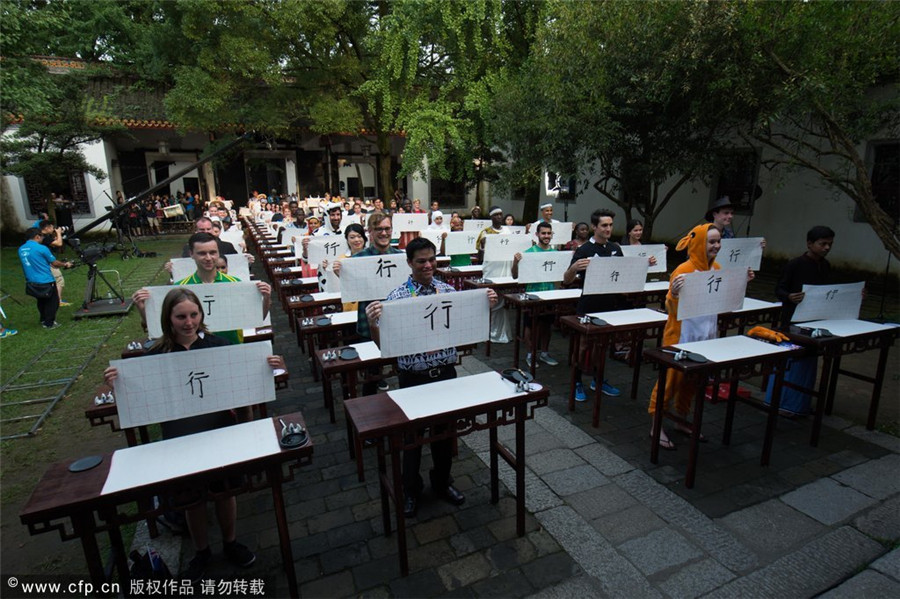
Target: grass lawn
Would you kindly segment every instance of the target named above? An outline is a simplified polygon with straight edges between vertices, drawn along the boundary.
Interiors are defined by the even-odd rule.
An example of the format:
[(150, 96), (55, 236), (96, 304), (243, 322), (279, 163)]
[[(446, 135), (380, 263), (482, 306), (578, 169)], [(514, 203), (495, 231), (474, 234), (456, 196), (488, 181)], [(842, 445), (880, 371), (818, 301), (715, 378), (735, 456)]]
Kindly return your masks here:
[[(79, 543), (60, 543), (57, 535), (47, 534), (29, 537), (27, 529), (18, 522), (18, 513), (49, 463), (110, 451), (127, 446), (122, 432), (113, 433), (108, 427), (91, 428), (83, 413), (102, 380), (102, 372), (111, 359), (118, 359), (127, 342), (145, 337), (135, 308), (128, 315), (87, 318), (76, 321), (71, 316), (83, 300), (88, 268), (84, 266), (63, 272), (66, 282), (64, 297), (73, 306), (60, 308), (57, 319), (62, 326), (52, 330), (44, 330), (38, 321), (36, 301), (24, 293), (24, 276), (14, 247), (0, 250), (0, 278), (4, 299), (1, 305), (7, 316), (3, 325), (19, 330), (17, 335), (0, 340), (0, 384), (5, 384), (25, 368), (28, 376), (15, 380), (15, 384), (73, 375), (74, 371), (42, 372), (45, 359), (29, 366), (49, 345), (60, 352), (52, 352), (60, 366), (84, 364), (93, 351), (97, 353), (34, 436), (0, 441), (0, 499), (2, 518), (4, 571), (25, 573), (54, 572), (78, 572), (84, 569)], [(111, 254), (99, 262), (100, 270), (116, 270), (121, 277), (126, 297), (139, 287), (152, 284), (166, 284), (169, 275), (161, 267), (169, 257), (179, 255), (186, 235), (137, 242), (143, 251), (157, 252), (157, 257), (122, 260), (119, 254)], [(44, 404), (0, 408), (3, 419), (42, 412)], [(0, 403), (7, 404), (35, 396), (35, 389), (5, 392)], [(3, 436), (28, 429), (34, 421), (0, 424)], [(105, 273), (114, 284), (119, 279), (114, 273)], [(101, 338), (111, 332), (108, 340), (102, 342), (85, 338)], [(75, 259), (70, 249), (63, 255), (68, 259)]]

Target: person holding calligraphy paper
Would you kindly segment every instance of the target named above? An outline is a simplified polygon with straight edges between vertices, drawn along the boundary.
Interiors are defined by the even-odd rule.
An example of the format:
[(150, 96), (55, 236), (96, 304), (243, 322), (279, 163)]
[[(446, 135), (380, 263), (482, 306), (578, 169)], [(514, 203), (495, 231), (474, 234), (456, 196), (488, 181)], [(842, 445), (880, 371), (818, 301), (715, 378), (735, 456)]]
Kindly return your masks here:
[[(591, 259), (595, 257), (622, 257), (621, 247), (611, 240), (615, 213), (607, 209), (598, 209), (591, 214), (591, 223), (594, 230), (594, 236), (578, 248), (573, 255), (571, 263), (563, 278), (564, 285), (572, 287), (583, 287), (585, 273)], [(606, 294), (602, 295), (581, 295), (575, 310), (579, 316), (595, 312), (613, 311), (620, 308), (621, 298), (616, 294)], [(578, 367), (584, 360), (580, 358), (576, 370), (575, 400), (581, 402), (586, 401), (587, 397), (581, 379), (581, 371)], [(601, 393), (611, 397), (621, 396), (621, 391), (606, 380), (601, 383)], [(651, 266), (656, 264), (656, 258), (652, 256), (648, 260)], [(590, 388), (595, 391), (596, 381), (592, 379)]]
[[(555, 314), (549, 313), (537, 316), (537, 322), (533, 322), (530, 316), (526, 315), (524, 319), (524, 335), (526, 339), (531, 339), (530, 328), (535, 325), (538, 329), (537, 338), (537, 347), (541, 349), (537, 359), (549, 366), (556, 366), (560, 363), (549, 354), (549, 345), (552, 332), (551, 328), (555, 318)], [(550, 252), (556, 251), (554, 247), (550, 245), (553, 237), (553, 229), (550, 222), (537, 222), (536, 233), (538, 243), (527, 249), (525, 253)], [(524, 289), (528, 293), (552, 290), (556, 288), (556, 284), (549, 282), (543, 283), (528, 283)], [(517, 279), (519, 263), (523, 257), (522, 253), (515, 253), (512, 268), (512, 277)], [(527, 355), (526, 364), (531, 365), (533, 352), (539, 351), (533, 347)]]
[[(807, 232), (807, 251), (802, 255), (788, 262), (775, 289), (775, 294), (782, 303), (780, 326), (781, 330), (788, 330), (797, 305), (804, 300), (803, 285), (827, 285), (831, 278), (831, 267), (826, 257), (833, 245), (835, 232), (827, 226), (814, 226)], [(809, 389), (815, 387), (818, 357), (813, 357), (789, 360), (783, 382)], [(783, 385), (779, 411), (786, 416), (806, 415), (810, 412), (811, 398), (807, 393)], [(773, 392), (774, 380), (770, 379), (766, 395), (765, 402), (770, 405)]]
[[(502, 209), (495, 205), (490, 208), (489, 214), (492, 224), (481, 231), (476, 241), (476, 247), (478, 251), (478, 257), (482, 264), (482, 276), (486, 279), (492, 279), (502, 277), (508, 277), (512, 275), (512, 260), (507, 260), (483, 262), (487, 235), (510, 235), (511, 231), (504, 224), (504, 215)], [(512, 338), (513, 322), (507, 310), (497, 310), (492, 314), (490, 337), (491, 343), (508, 343)]]
[[(666, 300), (667, 320), (663, 335), (663, 346), (713, 339), (717, 337), (717, 315), (713, 314), (679, 321), (678, 316), (679, 294), (684, 285), (684, 275), (692, 272), (717, 270), (721, 267), (715, 261), (721, 245), (721, 232), (712, 224), (705, 223), (696, 226), (679, 242), (676, 249), (680, 251), (687, 250), (688, 260), (677, 267), (671, 275), (669, 291)], [(698, 383), (686, 379), (683, 374), (673, 369), (667, 371), (664, 403), (668, 405), (674, 399), (676, 412), (682, 419), (686, 419), (692, 400), (696, 394)], [(658, 406), (657, 386), (653, 386), (648, 411), (651, 416), (651, 439), (653, 436), (652, 423), (654, 414)], [(674, 451), (675, 447), (663, 429), (660, 434), (660, 448)], [(692, 430), (686, 424), (678, 423), (676, 430), (689, 436)], [(748, 269), (748, 280), (754, 279), (754, 273)], [(701, 442), (706, 440), (701, 435)]]
[[(196, 233), (187, 240), (191, 255), (197, 267), (196, 273), (175, 283), (178, 286), (209, 283), (221, 283), (240, 282), (240, 279), (220, 271), (217, 267), (218, 260), (220, 256), (218, 249), (217, 238), (207, 233)], [(150, 295), (147, 289), (141, 288), (133, 294), (132, 299), (140, 314), (142, 326), (146, 331), (146, 302)], [(256, 286), (263, 298), (263, 319), (269, 314), (271, 295), (271, 287), (267, 282), (257, 281)], [(233, 343), (243, 343), (242, 331), (238, 330), (216, 332), (221, 336), (227, 338)]]
[[(375, 212), (368, 218), (368, 228), (369, 246), (357, 253), (353, 257), (377, 256), (391, 254), (402, 254), (403, 252), (391, 246), (392, 229), (392, 216), (382, 212)], [(369, 301), (359, 301), (357, 309), (358, 314), (357, 323), (357, 333), (363, 342), (372, 341), (372, 334), (366, 314), (366, 309), (369, 304)], [(383, 380), (378, 383), (370, 382), (364, 382), (362, 388), (363, 395), (371, 395), (377, 391), (386, 391), (388, 387), (387, 382)], [(381, 377), (381, 367), (372, 367), (369, 372), (370, 377)]]
[[(345, 236), (348, 246), (348, 251), (344, 254), (343, 258), (349, 258), (355, 256), (365, 249), (367, 241), (365, 230), (360, 224), (352, 223), (345, 229)], [(328, 276), (328, 273), (333, 273), (335, 277), (340, 277), (341, 260), (339, 259), (331, 263), (332, 269), (328, 270), (329, 263), (327, 259), (321, 262), (318, 272), (320, 288), (323, 288), (324, 284), (323, 277)], [(358, 308), (358, 302), (342, 303), (342, 310), (345, 312), (356, 311)]]
[[(225, 557), (236, 566), (247, 567), (254, 563), (256, 555), (236, 539), (237, 504), (235, 495), (220, 497), (228, 488), (242, 487), (243, 481), (230, 479), (211, 483), (208, 488), (186, 490), (191, 498), (201, 495), (199, 503), (185, 510), (185, 517), (196, 553), (179, 577), (195, 583), (200, 581), (212, 556), (209, 542), (205, 495), (210, 491), (220, 496), (215, 501), (215, 511), (222, 532)], [(196, 350), (232, 345), (229, 340), (210, 333), (204, 323), (204, 313), (199, 297), (187, 288), (181, 287), (170, 290), (163, 302), (161, 316), (162, 337), (148, 350), (147, 355)], [(252, 419), (252, 407), (235, 409), (200, 415), (161, 423), (162, 439), (169, 439), (225, 427)], [(118, 376), (118, 370), (110, 365), (104, 372), (105, 382), (112, 387)], [(283, 357), (274, 355), (267, 358), (267, 363), (274, 369), (285, 368)]]
[[(450, 293), (456, 291), (453, 287), (434, 278), (436, 266), (436, 249), (433, 243), (425, 238), (416, 238), (410, 242), (405, 251), (411, 274), (406, 283), (389, 293), (385, 301), (390, 301), (412, 297)], [(456, 378), (457, 350), (453, 347), (425, 353), (406, 355), (397, 358), (400, 389)], [(430, 443), (433, 463), (433, 468), (430, 472), (430, 482), (435, 495), (454, 505), (462, 505), (466, 497), (451, 484), (452, 439), (447, 438)], [(418, 500), (425, 483), (419, 473), (421, 462), (421, 445), (403, 452), (404, 515), (413, 518), (417, 512)], [(382, 312), (382, 302), (374, 301), (366, 307), (366, 316), (375, 341), (379, 341), (379, 322)], [(488, 290), (489, 306), (494, 307), (497, 302), (497, 294), (492, 290)], [(432, 434), (443, 434), (445, 427), (434, 427)]]

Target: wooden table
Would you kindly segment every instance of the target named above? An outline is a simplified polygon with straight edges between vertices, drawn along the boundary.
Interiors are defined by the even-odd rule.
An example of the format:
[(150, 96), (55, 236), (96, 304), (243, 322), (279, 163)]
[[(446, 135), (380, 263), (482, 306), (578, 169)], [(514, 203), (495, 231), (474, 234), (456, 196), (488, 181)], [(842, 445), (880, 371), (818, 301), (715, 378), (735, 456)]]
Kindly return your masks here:
[[(866, 426), (868, 430), (874, 430), (889, 350), (900, 333), (900, 327), (859, 320), (822, 320), (792, 326), (786, 333), (794, 343), (804, 346), (811, 354), (823, 357), (823, 366), (817, 390), (797, 388), (810, 394), (817, 398), (810, 443), (817, 447), (824, 414), (831, 414), (839, 374), (873, 384)], [(844, 355), (867, 352), (875, 349), (879, 350), (874, 377), (841, 369), (841, 360)], [(831, 337), (811, 337), (814, 329), (825, 329), (833, 333)]]
[[(523, 315), (526, 313), (530, 314), (533, 325), (539, 315), (549, 313), (564, 314), (573, 312), (576, 305), (582, 293), (582, 289), (564, 289), (538, 292), (507, 294), (503, 296), (508, 306), (515, 307), (517, 313), (514, 340), (514, 348), (513, 367), (518, 369), (520, 353), (520, 344), (522, 340)], [(530, 371), (534, 377), (539, 352), (533, 350)], [(537, 339), (537, 327), (532, 325), (530, 344), (532, 348), (536, 347)]]
[(440, 267), (436, 269), (435, 273), (437, 277), (458, 290), (464, 289), (464, 281), (468, 279), (476, 279), (481, 277), (483, 273), (481, 265), (464, 265), (454, 267), (448, 266)]
[[(691, 435), (685, 484), (686, 488), (694, 488), (703, 414), (705, 389), (710, 378), (714, 378), (713, 389), (718, 389), (718, 381), (729, 381), (730, 387), (723, 440), (724, 446), (729, 444), (736, 400), (741, 401), (766, 412), (768, 416), (760, 463), (765, 467), (769, 462), (780, 401), (780, 394), (786, 362), (790, 358), (795, 358), (804, 354), (805, 350), (797, 346), (790, 349), (743, 336), (735, 336), (645, 350), (645, 358), (659, 366), (657, 389), (657, 408), (654, 415), (654, 433), (651, 445), (651, 463), (658, 463), (663, 415), (690, 428)], [(693, 403), (693, 420), (689, 421), (666, 412), (664, 402), (667, 372), (670, 368), (678, 370), (695, 383), (697, 388)], [(773, 401), (769, 405), (747, 398), (740, 397), (737, 393), (738, 381), (756, 376), (775, 374)], [(699, 353), (709, 360), (706, 364), (685, 360), (677, 360), (672, 352), (685, 349)]]
[[(166, 506), (155, 507), (147, 500), (154, 495), (172, 495), (181, 490), (230, 477), (246, 477), (242, 487), (228, 490), (233, 494), (270, 488), (273, 498), (283, 564), (292, 598), (299, 596), (282, 487), (284, 481), (293, 479), (294, 468), (311, 463), (313, 448), (311, 441), (301, 448), (283, 449), (277, 445), (282, 425), (275, 419), (267, 419), (125, 449), (102, 456), (102, 462), (92, 469), (75, 474), (67, 469), (72, 460), (53, 464), (44, 474), (20, 514), (20, 519), (32, 535), (57, 530), (64, 541), (78, 538), (81, 542), (91, 579), (98, 590), (107, 581), (96, 537), (98, 533), (107, 532), (113, 548), (116, 567), (124, 589), (130, 579), (126, 551), (120, 530), (122, 525), (158, 515)], [(225, 452), (208, 452), (201, 470), (194, 471), (189, 460), (182, 460), (180, 464), (172, 464), (169, 453), (183, 446), (185, 442), (219, 444), (257, 432), (265, 435), (265, 427), (270, 427), (274, 446), (257, 447), (247, 453), (250, 457), (236, 461), (229, 460)], [(156, 460), (172, 470), (153, 473), (141, 472), (144, 481), (110, 487), (115, 462), (139, 456), (148, 461)], [(299, 412), (282, 417), (285, 421), (305, 424)], [(283, 469), (283, 464), (288, 464), (287, 475)]]
[(357, 337), (356, 330), (358, 312), (355, 310), (347, 312), (335, 312), (331, 314), (298, 319), (297, 333), (298, 343), (302, 345), (305, 340), (310, 368), (315, 381), (319, 381), (319, 369), (316, 362), (315, 355), (318, 350), (345, 344)]
[[(345, 408), (353, 436), (359, 441), (374, 440), (377, 448), (379, 481), (384, 532), (387, 537), (391, 533), (390, 500), (394, 501), (401, 576), (409, 575), (401, 468), (402, 451), (444, 438), (463, 435), (479, 430), (489, 429), (491, 494), (491, 503), (499, 502), (499, 456), (515, 470), (516, 517), (517, 533), (521, 538), (525, 533), (525, 421), (533, 418), (535, 409), (547, 405), (548, 388), (526, 393), (516, 393), (513, 384), (504, 380), (495, 371), (346, 401)], [(393, 398), (410, 397), (439, 399), (445, 402), (431, 414), (410, 418)], [(511, 451), (498, 441), (497, 427), (508, 424), (515, 425), (515, 451)], [(434, 436), (424, 434), (424, 429), (442, 426), (446, 426), (445, 432)], [(387, 455), (391, 462), (390, 473), (387, 466)]]
[[(571, 331), (569, 350), (570, 364), (577, 364), (580, 369), (588, 371), (592, 370), (597, 383), (594, 395), (592, 426), (598, 427), (605, 367), (610, 345), (617, 342), (627, 342), (633, 347), (632, 358), (633, 377), (632, 381), (631, 398), (636, 400), (640, 369), (643, 358), (643, 344), (646, 339), (655, 339), (660, 342), (667, 318), (667, 314), (645, 308), (634, 309), (608, 312), (591, 313), (584, 316), (601, 320), (607, 324), (593, 324), (589, 322), (582, 322), (582, 317), (573, 315), (564, 316), (560, 319), (561, 327)], [(575, 400), (576, 368), (571, 368), (568, 401), (568, 411), (575, 411)], [(583, 354), (586, 364), (580, 362)], [(582, 353), (582, 343), (586, 351)]]
[(742, 309), (718, 315), (718, 325), (719, 337), (724, 337), (729, 329), (737, 328), (739, 334), (744, 334), (746, 328), (764, 324), (774, 327), (777, 323), (781, 312), (781, 302), (769, 302), (747, 297), (745, 297)]
[[(287, 298), (288, 302), (287, 309), (290, 323), (293, 331), (298, 331), (297, 323), (304, 317), (312, 317), (321, 314), (326, 306), (334, 306), (337, 310), (341, 305), (341, 296), (340, 292), (319, 292), (306, 295), (292, 296)], [(298, 333), (298, 345), (302, 346), (302, 342)]]

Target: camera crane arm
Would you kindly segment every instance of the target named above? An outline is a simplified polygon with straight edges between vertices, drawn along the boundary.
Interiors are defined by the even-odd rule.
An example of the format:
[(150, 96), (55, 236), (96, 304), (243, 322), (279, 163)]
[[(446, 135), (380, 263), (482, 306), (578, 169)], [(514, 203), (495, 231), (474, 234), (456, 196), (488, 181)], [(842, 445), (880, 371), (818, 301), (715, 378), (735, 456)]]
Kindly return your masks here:
[(164, 180), (149, 188), (129, 198), (121, 205), (115, 207), (110, 211), (74, 232), (68, 232), (65, 236), (66, 243), (81, 254), (78, 238), (106, 221), (111, 220), (127, 210), (134, 204), (174, 181), (180, 178), (217, 157), (250, 139), (251, 133), (246, 133), (198, 161), (193, 163)]

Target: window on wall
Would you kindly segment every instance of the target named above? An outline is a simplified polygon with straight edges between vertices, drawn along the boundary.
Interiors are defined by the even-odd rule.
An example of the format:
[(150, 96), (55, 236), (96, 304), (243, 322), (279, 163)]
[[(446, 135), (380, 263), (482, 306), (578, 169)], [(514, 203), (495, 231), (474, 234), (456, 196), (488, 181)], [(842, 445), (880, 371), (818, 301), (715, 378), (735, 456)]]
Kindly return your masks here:
[(441, 207), (454, 208), (465, 207), (467, 190), (465, 182), (454, 182), (436, 178), (432, 178), (430, 182), (430, 197), (431, 201), (438, 201)]
[(731, 151), (720, 156), (720, 166), (717, 184), (713, 186), (714, 196), (710, 199), (710, 203), (724, 196), (728, 196), (735, 207), (735, 212), (739, 214), (752, 215), (755, 201), (761, 196), (762, 190), (758, 183), (760, 161), (758, 152), (753, 148)]
[(85, 173), (80, 171), (71, 171), (65, 184), (48, 185), (45, 180), (29, 177), (24, 178), (27, 205), (30, 215), (36, 218), (39, 213), (47, 211), (47, 202), (52, 192), (65, 199), (72, 202), (72, 214), (91, 215), (91, 210)]
[[(896, 220), (900, 220), (900, 167), (900, 141), (896, 140), (871, 142), (868, 148), (868, 160), (870, 168), (873, 196), (878, 205)], [(857, 206), (854, 213), (854, 222), (867, 222), (861, 211)]]

